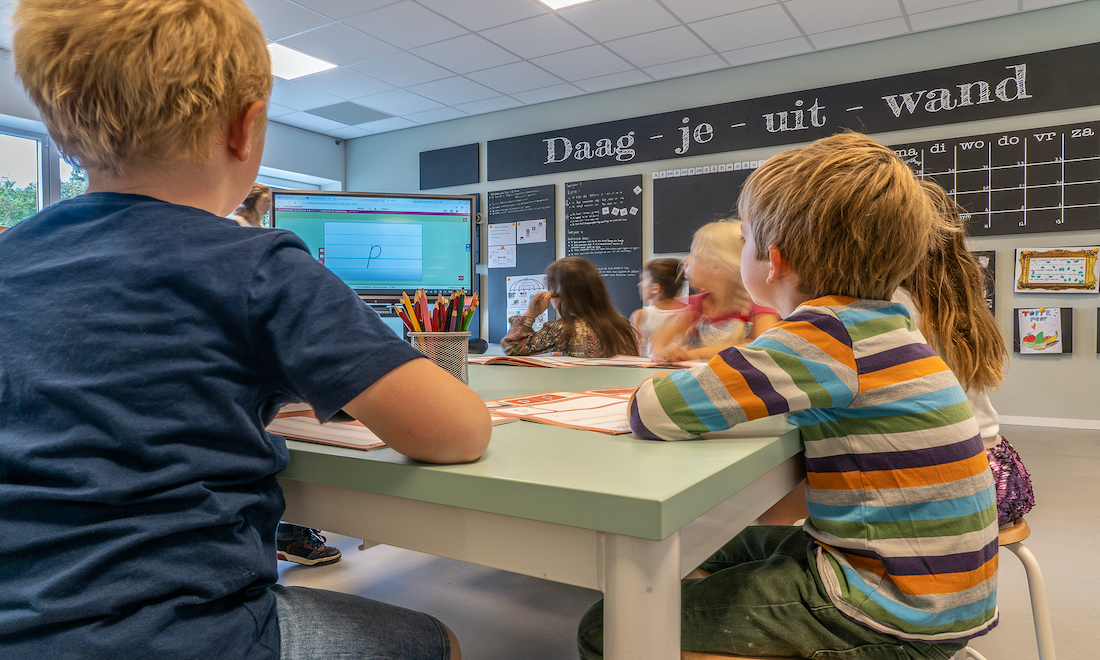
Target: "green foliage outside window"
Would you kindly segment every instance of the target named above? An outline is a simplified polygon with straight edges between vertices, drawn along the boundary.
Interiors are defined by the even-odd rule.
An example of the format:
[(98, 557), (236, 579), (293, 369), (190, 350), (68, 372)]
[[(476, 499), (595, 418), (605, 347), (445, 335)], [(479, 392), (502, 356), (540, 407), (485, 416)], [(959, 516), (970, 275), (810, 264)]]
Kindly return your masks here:
[[(17, 188), (16, 183), (5, 177), (0, 180), (0, 227), (11, 227), (34, 214), (38, 211), (38, 197), (37, 184), (32, 183), (22, 188)], [(84, 193), (88, 184), (85, 171), (78, 168), (73, 168), (70, 178), (61, 184), (61, 196), (63, 200), (72, 198)]]

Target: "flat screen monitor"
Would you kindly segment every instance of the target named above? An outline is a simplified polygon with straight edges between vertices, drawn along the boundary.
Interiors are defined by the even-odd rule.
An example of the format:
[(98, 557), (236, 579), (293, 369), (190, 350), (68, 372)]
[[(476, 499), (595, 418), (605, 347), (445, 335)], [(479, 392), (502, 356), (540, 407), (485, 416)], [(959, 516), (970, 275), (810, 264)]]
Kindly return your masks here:
[(291, 231), (304, 241), (311, 254), (368, 302), (391, 303), (404, 291), (411, 297), (416, 289), (424, 289), (429, 294), (466, 290), (468, 296), (472, 293), (474, 258), (472, 248), (475, 217), (475, 196), (274, 190), (270, 226)]

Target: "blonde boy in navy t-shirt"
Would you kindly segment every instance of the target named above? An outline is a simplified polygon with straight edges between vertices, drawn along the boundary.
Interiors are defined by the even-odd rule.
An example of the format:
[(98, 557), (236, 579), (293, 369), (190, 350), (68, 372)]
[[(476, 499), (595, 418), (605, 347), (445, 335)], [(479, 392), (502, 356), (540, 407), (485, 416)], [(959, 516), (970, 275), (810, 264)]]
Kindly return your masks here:
[[(45, 210), (0, 235), (0, 492), (0, 641), (5, 657), (65, 659), (172, 658), (299, 659), (342, 657), (459, 658), (453, 633), (431, 616), (344, 594), (276, 585), (275, 529), (284, 506), (276, 475), (289, 462), (285, 441), (264, 431), (279, 407), (288, 401), (308, 401), (323, 421), (342, 408), (372, 428), (391, 448), (415, 460), (440, 463), (475, 461), (487, 447), (489, 416), (478, 395), (405, 345), (289, 232), (242, 227), (226, 217), (248, 193), (260, 164), (272, 75), (261, 27), (241, 0), (21, 0), (14, 16), (16, 71), (63, 153), (89, 173), (88, 193)], [(439, 420), (447, 420), (448, 435), (438, 435)]]

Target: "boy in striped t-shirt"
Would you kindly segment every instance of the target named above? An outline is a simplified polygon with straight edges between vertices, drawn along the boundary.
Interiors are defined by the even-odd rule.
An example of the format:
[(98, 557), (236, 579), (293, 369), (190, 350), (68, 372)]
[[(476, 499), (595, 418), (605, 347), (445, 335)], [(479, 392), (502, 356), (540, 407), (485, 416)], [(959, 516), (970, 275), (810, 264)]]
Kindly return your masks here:
[[(997, 517), (994, 486), (979, 431), (965, 395), (951, 371), (926, 343), (905, 306), (889, 302), (895, 288), (926, 253), (937, 218), (911, 171), (892, 151), (861, 134), (836, 135), (771, 158), (745, 183), (739, 204), (745, 238), (741, 276), (755, 302), (778, 309), (785, 319), (747, 346), (725, 349), (705, 366), (657, 377), (640, 386), (631, 404), (631, 426), (641, 438), (685, 441), (750, 420), (783, 413), (800, 428), (806, 449), (808, 519), (803, 527), (758, 526), (747, 528), (701, 566), (704, 578), (683, 580), (682, 647), (686, 650), (744, 655), (855, 659), (948, 658), (969, 640), (996, 626)], [(583, 660), (602, 657), (602, 608), (597, 604), (580, 623), (579, 644)]]

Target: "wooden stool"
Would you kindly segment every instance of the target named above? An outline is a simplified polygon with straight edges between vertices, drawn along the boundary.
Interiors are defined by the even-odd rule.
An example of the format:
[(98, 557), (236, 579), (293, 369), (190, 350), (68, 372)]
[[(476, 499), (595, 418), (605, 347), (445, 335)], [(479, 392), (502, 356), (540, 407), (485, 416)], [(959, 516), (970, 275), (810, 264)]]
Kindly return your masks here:
[[(1038, 563), (1032, 552), (1021, 542), (1030, 535), (1030, 528), (1022, 517), (1012, 525), (999, 531), (999, 545), (1010, 550), (1019, 558), (1024, 567), (1028, 582), (1039, 655), (1040, 660), (1056, 660), (1052, 630), (1043, 577)], [(955, 654), (955, 660), (986, 660), (979, 652), (967, 646)]]
[[(1044, 583), (1040, 568), (1033, 554), (1022, 543), (1030, 534), (1030, 529), (1025, 520), (1020, 518), (1013, 525), (999, 530), (999, 545), (1008, 549), (1018, 557), (1024, 566), (1028, 581), (1040, 660), (1056, 660), (1052, 631)], [(713, 653), (700, 653), (688, 651), (681, 651), (681, 660), (799, 660), (794, 658), (780, 658), (762, 659), (745, 656), (737, 656)], [(986, 660), (981, 654), (968, 646), (955, 654), (954, 660)]]

